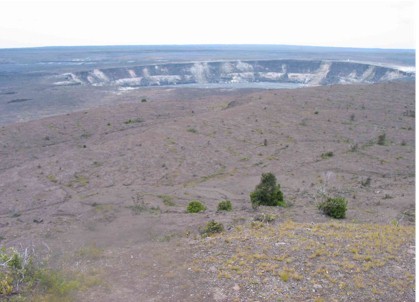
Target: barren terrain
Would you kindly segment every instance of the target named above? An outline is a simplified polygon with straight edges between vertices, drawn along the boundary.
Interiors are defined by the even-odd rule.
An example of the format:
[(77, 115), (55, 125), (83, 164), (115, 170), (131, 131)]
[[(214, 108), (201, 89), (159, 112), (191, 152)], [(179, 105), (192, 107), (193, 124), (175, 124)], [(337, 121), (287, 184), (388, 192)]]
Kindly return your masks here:
[[(37, 259), (46, 260), (47, 265), (79, 277), (81, 284), (67, 299), (78, 301), (414, 301), (415, 248), (414, 237), (415, 209), (415, 83), (385, 83), (370, 85), (341, 85), (283, 90), (149, 89), (127, 91), (121, 96), (125, 103), (0, 127), (0, 244), (19, 248), (32, 247)], [(252, 209), (249, 197), (265, 171), (275, 173), (284, 193), (288, 207)], [(324, 216), (315, 206), (322, 194), (345, 197), (348, 201), (347, 218), (338, 221)], [(199, 227), (214, 219), (224, 224), (224, 233), (208, 238), (200, 238)], [(208, 207), (204, 213), (188, 214), (185, 207), (192, 200), (200, 200)], [(233, 212), (217, 212), (218, 201), (232, 200)], [(270, 214), (274, 221), (253, 221), (262, 214)], [(379, 145), (379, 135), (385, 140)]]

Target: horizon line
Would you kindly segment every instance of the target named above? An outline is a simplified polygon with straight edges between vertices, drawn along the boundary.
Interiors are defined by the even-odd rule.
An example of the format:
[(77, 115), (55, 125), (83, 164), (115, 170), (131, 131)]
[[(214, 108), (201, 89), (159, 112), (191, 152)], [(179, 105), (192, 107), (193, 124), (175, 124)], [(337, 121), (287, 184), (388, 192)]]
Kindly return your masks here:
[(337, 46), (315, 45), (282, 44), (260, 43), (244, 43), (246, 44), (238, 43), (199, 43), (195, 44), (183, 43), (178, 44), (103, 44), (81, 45), (53, 45), (31, 46), (24, 46), (0, 47), (0, 50), (7, 50), (30, 49), (60, 48), (65, 48), (78, 47), (82, 48), (84, 47), (88, 48), (89, 47), (137, 47), (176, 46), (261, 46), (294, 47), (321, 48), (349, 49), (366, 50), (382, 50), (405, 51), (416, 51), (416, 48), (398, 48), (388, 47), (390, 48), (382, 47), (367, 47), (345, 46)]

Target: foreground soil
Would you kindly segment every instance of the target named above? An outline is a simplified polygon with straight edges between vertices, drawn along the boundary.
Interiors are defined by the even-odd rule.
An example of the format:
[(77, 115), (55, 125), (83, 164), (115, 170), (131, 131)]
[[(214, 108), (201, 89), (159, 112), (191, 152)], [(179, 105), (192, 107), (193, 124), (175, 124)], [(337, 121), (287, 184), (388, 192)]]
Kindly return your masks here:
[[(0, 128), (0, 244), (20, 248), (31, 247), (36, 258), (51, 267), (76, 277), (81, 285), (65, 299), (79, 301), (414, 301), (415, 165), (415, 83), (387, 83), (372, 85), (356, 85), (304, 88), (295, 90), (231, 91), (196, 89), (162, 89), (129, 91), (122, 96), (119, 104)], [(249, 196), (265, 171), (276, 174), (288, 206), (284, 208), (251, 208)], [(324, 195), (345, 197), (349, 202), (345, 220), (336, 221), (321, 214), (315, 206)], [(226, 231), (211, 238), (202, 238), (198, 229), (211, 220), (222, 222)], [(186, 206), (192, 200), (200, 200), (208, 207), (204, 213), (186, 214)], [(218, 201), (232, 200), (233, 212), (217, 212)], [(38, 297), (40, 301), (55, 301), (54, 293)]]

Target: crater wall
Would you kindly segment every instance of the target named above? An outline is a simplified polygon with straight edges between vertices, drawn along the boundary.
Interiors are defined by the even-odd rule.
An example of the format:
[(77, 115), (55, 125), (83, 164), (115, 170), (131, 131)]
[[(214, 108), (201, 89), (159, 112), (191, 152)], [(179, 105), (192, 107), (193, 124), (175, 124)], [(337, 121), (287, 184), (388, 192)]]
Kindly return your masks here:
[(309, 86), (339, 84), (362, 83), (375, 83), (393, 80), (414, 79), (415, 73), (392, 68), (363, 63), (340, 61), (303, 60), (260, 60), (244, 61), (239, 60), (235, 61), (222, 61), (160, 64), (100, 69), (61, 74), (55, 83), (57, 85), (81, 85), (130, 87), (153, 86), (212, 83), (230, 83), (263, 82), (286, 83), (304, 84)]

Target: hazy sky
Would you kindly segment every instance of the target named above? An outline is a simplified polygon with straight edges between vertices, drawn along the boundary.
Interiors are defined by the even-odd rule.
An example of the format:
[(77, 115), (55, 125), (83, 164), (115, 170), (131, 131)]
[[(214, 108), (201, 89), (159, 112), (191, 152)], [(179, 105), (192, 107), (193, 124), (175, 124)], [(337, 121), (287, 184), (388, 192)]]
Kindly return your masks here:
[(55, 1), (0, 1), (0, 48), (61, 45), (111, 45), (166, 44), (274, 44), (390, 48), (415, 48), (415, 1), (384, 0), (334, 1), (236, 1), (230, 0), (214, 1), (93, 1), (89, 0)]

